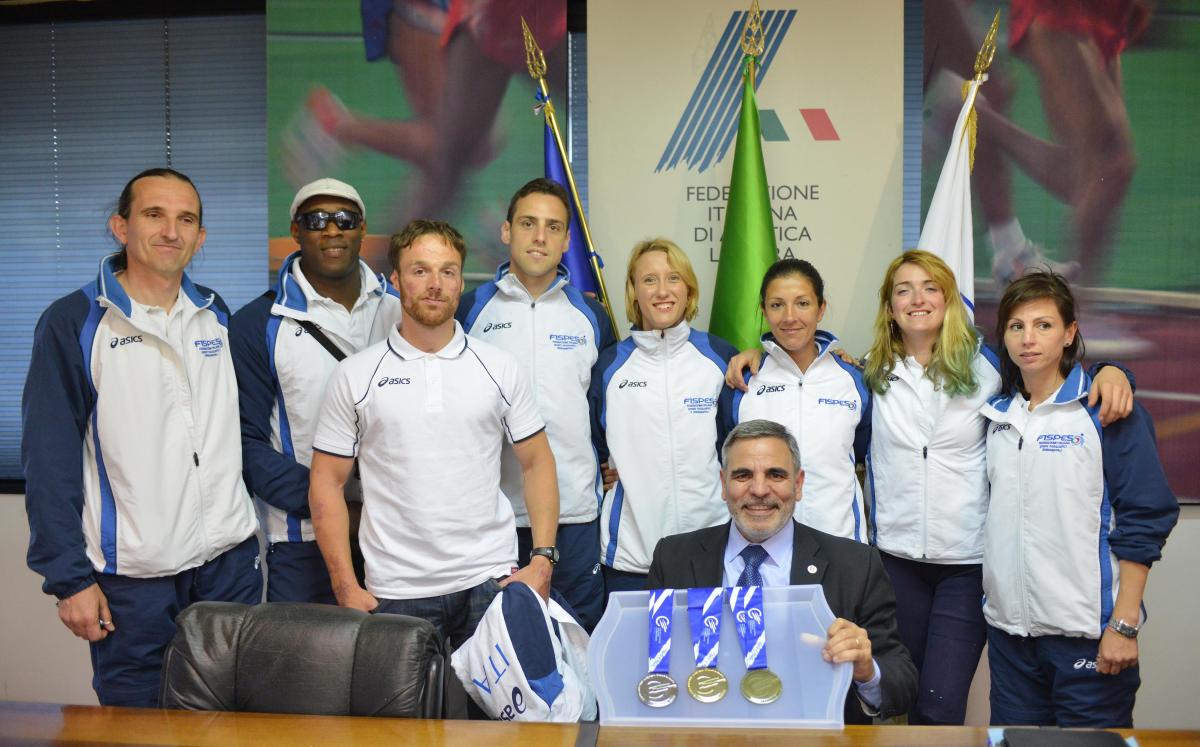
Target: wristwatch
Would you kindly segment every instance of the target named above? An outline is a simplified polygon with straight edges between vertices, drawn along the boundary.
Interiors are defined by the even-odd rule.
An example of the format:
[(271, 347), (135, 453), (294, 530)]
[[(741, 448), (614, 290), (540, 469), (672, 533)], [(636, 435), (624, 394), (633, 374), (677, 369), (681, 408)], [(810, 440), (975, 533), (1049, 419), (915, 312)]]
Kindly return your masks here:
[(546, 547), (539, 547), (532, 549), (530, 557), (539, 556), (545, 557), (552, 565), (556, 565), (559, 561), (560, 556), (557, 547), (553, 546)]
[(1139, 627), (1135, 625), (1131, 625), (1120, 619), (1111, 618), (1107, 626), (1112, 630), (1122, 636), (1131, 639), (1136, 639), (1139, 632)]

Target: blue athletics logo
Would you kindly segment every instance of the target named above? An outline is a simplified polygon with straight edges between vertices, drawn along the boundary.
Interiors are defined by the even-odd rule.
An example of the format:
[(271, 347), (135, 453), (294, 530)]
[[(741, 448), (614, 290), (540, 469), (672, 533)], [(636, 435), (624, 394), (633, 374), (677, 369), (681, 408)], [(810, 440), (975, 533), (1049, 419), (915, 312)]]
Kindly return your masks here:
[(786, 385), (761, 385), (756, 391), (756, 396), (767, 394), (782, 392), (786, 390)]
[(193, 343), (197, 350), (205, 357), (214, 357), (218, 356), (223, 348), (223, 339), (219, 338), (193, 340)]
[[(735, 139), (742, 94), (743, 52), (739, 44), (747, 12), (738, 11), (732, 13), (714, 48), (705, 68), (655, 168), (656, 172), (675, 169), (682, 161), (688, 169), (703, 172), (723, 159)], [(773, 60), (798, 11), (794, 10), (768, 10), (763, 12), (764, 51), (760, 58), (754, 87), (760, 88), (770, 71)], [(769, 140), (789, 140), (773, 109), (760, 109), (759, 116), (765, 138)]]
[(710, 413), (717, 403), (717, 397), (688, 397), (683, 399), (683, 403), (688, 412), (694, 414), (706, 414)]
[(391, 385), (409, 385), (411, 382), (411, 378), (407, 377), (396, 377), (382, 376), (377, 382), (376, 387), (380, 388)]
[(823, 405), (840, 407), (844, 407), (853, 412), (857, 410), (858, 404), (856, 401), (850, 400), (844, 400), (825, 398), (818, 398), (818, 405)]
[(1078, 434), (1041, 434), (1036, 440), (1041, 451), (1046, 452), (1057, 453), (1074, 446), (1083, 446), (1085, 442), (1085, 436), (1082, 433)]
[(553, 334), (549, 334), (549, 340), (553, 347), (559, 350), (568, 351), (587, 345), (587, 337), (583, 335)]
[(483, 334), (494, 330), (508, 329), (512, 327), (512, 321), (507, 322), (495, 322), (486, 324), (483, 330)]

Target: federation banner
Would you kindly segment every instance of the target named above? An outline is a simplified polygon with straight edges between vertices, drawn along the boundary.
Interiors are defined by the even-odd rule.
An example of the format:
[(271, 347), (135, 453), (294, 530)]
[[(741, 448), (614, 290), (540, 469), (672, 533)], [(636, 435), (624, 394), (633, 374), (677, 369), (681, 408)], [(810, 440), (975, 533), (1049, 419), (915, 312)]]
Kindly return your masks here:
[[(865, 351), (876, 303), (875, 294), (885, 264), (901, 250), (903, 70), (903, 4), (852, 0), (836, 3), (794, 1), (763, 5), (765, 46), (755, 86), (778, 256), (809, 259), (824, 276), (829, 308), (822, 326), (836, 332), (850, 351)], [(742, 92), (740, 39), (747, 9), (746, 2), (664, 0), (654, 3), (610, 0), (588, 4), (589, 176), (592, 235), (606, 262), (605, 279), (620, 309), (628, 254), (635, 242), (656, 235), (672, 239), (689, 254), (701, 284), (700, 310), (694, 326), (708, 328)]]

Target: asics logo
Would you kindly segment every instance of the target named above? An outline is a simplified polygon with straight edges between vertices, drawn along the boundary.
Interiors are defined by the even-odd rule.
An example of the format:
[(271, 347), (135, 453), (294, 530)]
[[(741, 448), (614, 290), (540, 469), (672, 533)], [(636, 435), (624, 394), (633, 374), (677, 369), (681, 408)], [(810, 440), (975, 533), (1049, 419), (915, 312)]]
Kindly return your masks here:
[(376, 386), (380, 388), (386, 386), (399, 384), (400, 385), (407, 385), (411, 383), (411, 378), (407, 377), (392, 377), (384, 376), (379, 379)]
[(486, 324), (483, 330), (484, 334), (493, 330), (508, 329), (512, 327), (512, 322), (495, 322)]
[(139, 343), (143, 342), (143, 335), (130, 335), (132, 336), (114, 337), (111, 339), (109, 344), (110, 348), (114, 348), (134, 343)]
[(756, 390), (756, 395), (760, 395), (772, 393), (781, 392), (786, 389), (786, 385), (762, 385)]
[(632, 388), (643, 388), (647, 387), (647, 381), (643, 380), (639, 381), (624, 379), (618, 385), (619, 390), (627, 387)]

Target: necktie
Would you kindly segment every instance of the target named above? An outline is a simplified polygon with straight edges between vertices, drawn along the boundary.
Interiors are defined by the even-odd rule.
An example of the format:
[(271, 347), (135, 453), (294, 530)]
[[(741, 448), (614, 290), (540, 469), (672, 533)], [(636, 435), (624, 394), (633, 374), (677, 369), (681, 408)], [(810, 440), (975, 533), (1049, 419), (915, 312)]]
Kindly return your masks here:
[(745, 547), (739, 554), (745, 561), (745, 567), (737, 582), (737, 586), (763, 586), (763, 580), (759, 568), (769, 555), (761, 545), (752, 544)]

